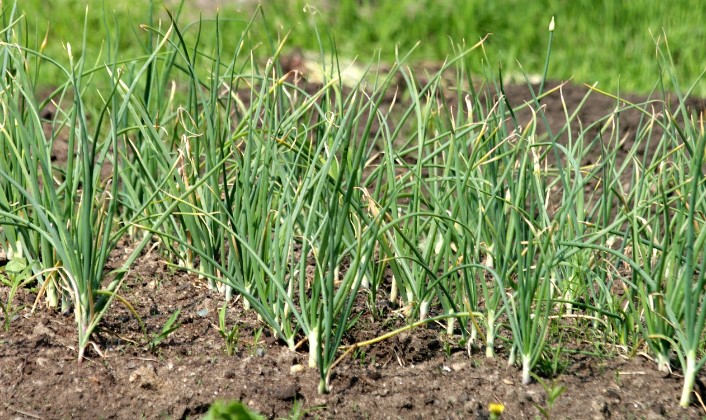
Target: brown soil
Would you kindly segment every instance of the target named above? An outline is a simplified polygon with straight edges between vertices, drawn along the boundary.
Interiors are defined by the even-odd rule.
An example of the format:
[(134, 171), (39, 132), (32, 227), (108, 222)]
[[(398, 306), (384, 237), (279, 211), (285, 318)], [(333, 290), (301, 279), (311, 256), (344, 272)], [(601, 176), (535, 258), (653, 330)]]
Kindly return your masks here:
[[(76, 363), (74, 319), (41, 307), (30, 313), (36, 296), (27, 290), (20, 290), (13, 304), (24, 306), (7, 331), (0, 331), (0, 418), (198, 418), (216, 400), (240, 400), (268, 417), (287, 417), (297, 413), (313, 417), (336, 418), (488, 418), (489, 402), (502, 402), (505, 406), (504, 418), (533, 418), (540, 415), (539, 407), (548, 408), (547, 390), (539, 383), (522, 386), (518, 368), (507, 366), (507, 355), (501, 347), (496, 359), (486, 359), (483, 352), (473, 349), (469, 354), (458, 338), (447, 338), (439, 326), (418, 329), (361, 350), (335, 368), (330, 395), (317, 394), (318, 372), (308, 369), (292, 374), (294, 365), (307, 364), (305, 351), (292, 352), (264, 330), (257, 343), (253, 342), (260, 325), (252, 312), (244, 312), (239, 302), (232, 303), (228, 321), (240, 328), (237, 354), (229, 357), (216, 328), (222, 297), (206, 289), (196, 277), (172, 270), (155, 254), (146, 254), (137, 262), (121, 292), (144, 320), (150, 335), (158, 333), (173, 311), (181, 308), (180, 328), (151, 351), (135, 317), (120, 304), (115, 303), (104, 320), (83, 364)], [(567, 387), (550, 412), (553, 418), (697, 418), (705, 413), (697, 404), (685, 410), (677, 406), (682, 384), (679, 374), (661, 374), (645, 356), (627, 357), (627, 351), (589, 338), (570, 347), (585, 350), (564, 355), (561, 374), (545, 383)], [(578, 115), (585, 127), (615, 108), (615, 100), (593, 94)], [(379, 335), (398, 321), (362, 318), (347, 342)], [(544, 101), (550, 122), (555, 128), (566, 122), (558, 93)], [(587, 89), (567, 84), (561, 91), (570, 113), (582, 99)], [(526, 87), (507, 87), (510, 104), (519, 105), (527, 98)], [(628, 111), (621, 116), (621, 130), (634, 130), (641, 115)], [(610, 358), (585, 355), (597, 346)], [(704, 109), (701, 101), (689, 102), (695, 111)], [(9, 290), (0, 287), (0, 299), (6, 300)], [(123, 250), (116, 250), (116, 261)], [(632, 96), (631, 101), (646, 100)]]
[[(539, 414), (538, 407), (547, 407), (547, 393), (539, 383), (522, 386), (518, 368), (508, 367), (504, 355), (488, 360), (479, 350), (469, 354), (453, 340), (446, 340), (439, 328), (419, 329), (372, 346), (336, 367), (330, 395), (317, 394), (318, 372), (309, 369), (293, 374), (292, 366), (306, 363), (307, 354), (291, 352), (264, 330), (258, 343), (253, 342), (258, 323), (254, 316), (233, 305), (229, 321), (240, 328), (238, 350), (234, 356), (227, 356), (215, 326), (222, 297), (207, 290), (192, 276), (170, 270), (154, 255), (146, 255), (137, 263), (122, 294), (136, 307), (151, 334), (159, 332), (170, 314), (181, 307), (180, 328), (152, 351), (146, 350), (146, 339), (133, 316), (118, 303), (113, 306), (82, 365), (76, 363), (74, 319), (40, 308), (32, 316), (30, 312), (35, 296), (22, 290), (14, 303), (26, 307), (0, 336), (0, 418), (199, 418), (215, 400), (240, 400), (267, 417), (287, 417), (298, 411), (309, 416), (329, 418), (487, 418), (490, 402), (503, 402), (506, 418), (533, 418)], [(575, 355), (568, 358), (563, 373), (547, 383), (566, 387), (551, 412), (559, 418), (696, 418), (704, 412), (695, 406), (685, 410), (677, 406), (681, 383), (679, 376), (656, 372), (654, 365), (643, 357), (626, 358), (619, 349), (613, 349), (614, 357), (607, 359)], [(365, 321), (356, 334), (377, 335), (381, 326)]]

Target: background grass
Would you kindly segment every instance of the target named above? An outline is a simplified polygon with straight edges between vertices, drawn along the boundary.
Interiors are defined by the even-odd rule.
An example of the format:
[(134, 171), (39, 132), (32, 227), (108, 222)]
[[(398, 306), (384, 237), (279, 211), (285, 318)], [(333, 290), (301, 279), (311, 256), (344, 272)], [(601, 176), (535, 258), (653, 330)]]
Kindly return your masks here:
[[(612, 91), (649, 92), (658, 78), (659, 70), (655, 56), (655, 40), (667, 36), (678, 78), (686, 83), (695, 80), (706, 64), (703, 47), (706, 43), (706, 10), (698, 0), (684, 0), (676, 2), (656, 2), (648, 0), (633, 0), (626, 2), (583, 0), (570, 1), (548, 0), (529, 2), (514, 0), (494, 1), (466, 0), (461, 2), (452, 0), (343, 0), (336, 2), (321, 0), (273, 0), (265, 3), (266, 17), (282, 36), (290, 31), (289, 47), (318, 51), (317, 26), (323, 37), (333, 34), (339, 55), (367, 62), (379, 50), (384, 61), (393, 62), (396, 46), (404, 53), (422, 40), (412, 58), (416, 62), (441, 61), (452, 54), (451, 42), (472, 44), (487, 34), (492, 33), (486, 45), (486, 57), (480, 54), (469, 57), (468, 66), (480, 72), (486, 59), (492, 70), (502, 66), (504, 74), (516, 79), (521, 72), (520, 63), (527, 74), (541, 74), (546, 48), (548, 23), (553, 15), (557, 22), (549, 78), (565, 80), (570, 78), (579, 83), (598, 83), (599, 87)], [(141, 34), (139, 24), (146, 22), (149, 9), (143, 0), (125, 0), (105, 3), (101, 0), (68, 1), (23, 0), (20, 5), (29, 18), (31, 27), (27, 34), (41, 41), (49, 27), (47, 51), (52, 57), (65, 57), (63, 42), (77, 43), (86, 3), (93, 10), (106, 10), (107, 14), (91, 13), (88, 21), (89, 33), (97, 34), (89, 38), (89, 55), (96, 57), (104, 38), (104, 17), (111, 25), (115, 20), (121, 32), (121, 54), (129, 56), (142, 49), (134, 33)], [(232, 20), (226, 27), (234, 34), (223, 38), (224, 43), (236, 41), (256, 6), (256, 2), (247, 1), (221, 5), (221, 17)], [(183, 11), (188, 21), (214, 18), (219, 1), (187, 0)], [(269, 36), (262, 27), (255, 27), (250, 35), (263, 41)], [(155, 2), (156, 16), (163, 19), (167, 17), (159, 2)], [(44, 77), (47, 84), (56, 83), (56, 75), (49, 73)], [(696, 94), (706, 97), (706, 84), (696, 87)], [(201, 36), (206, 48), (215, 37)], [(215, 25), (206, 23), (203, 28), (207, 31)], [(179, 2), (172, 0), (167, 3), (174, 8)], [(189, 34), (196, 35), (193, 26)]]

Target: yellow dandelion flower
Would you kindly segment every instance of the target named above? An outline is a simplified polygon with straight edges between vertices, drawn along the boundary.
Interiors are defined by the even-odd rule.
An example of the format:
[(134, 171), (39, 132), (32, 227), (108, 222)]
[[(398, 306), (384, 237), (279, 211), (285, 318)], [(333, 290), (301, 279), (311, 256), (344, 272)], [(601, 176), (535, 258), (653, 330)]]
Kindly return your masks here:
[(489, 410), (490, 415), (490, 419), (495, 420), (500, 418), (503, 412), (505, 407), (502, 403), (490, 403), (488, 408)]

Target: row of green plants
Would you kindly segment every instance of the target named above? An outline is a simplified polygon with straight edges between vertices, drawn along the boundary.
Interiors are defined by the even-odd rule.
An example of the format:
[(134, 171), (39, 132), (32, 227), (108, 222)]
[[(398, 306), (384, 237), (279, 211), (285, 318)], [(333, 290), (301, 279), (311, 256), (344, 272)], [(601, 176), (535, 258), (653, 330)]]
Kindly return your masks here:
[[(227, 300), (237, 296), (292, 351), (303, 337), (309, 345), (309, 365), (320, 372), (320, 392), (329, 392), (331, 371), (344, 355), (366, 343), (345, 347), (347, 333), (361, 317), (378, 317), (377, 302), (389, 298), (410, 327), (442, 321), (448, 333), (469, 345), (484, 348), (487, 357), (502, 356), (521, 368), (521, 381), (529, 383), (536, 368), (551, 358), (553, 339), (595, 334), (612, 347), (635, 353), (646, 345), (659, 370), (678, 365), (684, 373), (683, 407), (690, 404), (695, 378), (703, 365), (706, 189), (703, 173), (706, 137), (701, 116), (691, 115), (683, 104), (691, 89), (679, 86), (667, 48), (659, 61), (663, 72), (654, 97), (677, 94), (677, 108), (658, 100), (632, 104), (615, 96), (615, 109), (586, 127), (565, 105), (566, 122), (560, 130), (548, 125), (541, 100), (558, 89), (526, 85), (533, 100), (512, 107), (494, 73), (472, 74), (465, 64), (468, 56), (483, 56), (483, 41), (472, 46), (456, 45), (456, 53), (434, 74), (423, 76), (404, 64), (410, 53), (399, 53), (393, 66), (383, 73), (377, 59), (357, 71), (354, 83), (336, 57), (334, 39), (319, 36), (321, 84), (313, 87), (278, 63), (287, 39), (254, 39), (249, 28), (268, 22), (258, 13), (246, 25), (234, 50), (223, 49), (220, 23), (215, 20), (216, 48), (201, 49), (198, 25), (180, 27), (175, 16), (143, 24), (143, 57), (119, 58), (119, 34), (108, 22), (101, 60), (89, 64), (66, 44), (69, 67), (43, 53), (45, 39), (29, 34), (16, 7), (3, 10), (0, 50), (0, 246), (10, 258), (5, 276), (26, 272), (45, 305), (75, 314), (80, 363), (92, 334), (115, 300), (131, 266), (147, 246), (156, 247), (170, 264), (198, 275)], [(44, 66), (63, 72), (66, 81), (45, 97), (37, 96)], [(131, 253), (120, 268), (106, 272), (106, 261), (119, 242), (131, 240)], [(635, 131), (621, 131), (621, 113), (637, 109), (645, 117)], [(52, 162), (53, 146), (65, 140), (70, 152), (65, 163)], [(254, 45), (271, 49), (271, 58), (265, 62), (252, 58)], [(53, 102), (57, 111), (46, 121), (41, 110)], [(6, 320), (12, 316), (10, 305), (3, 305)], [(627, 144), (627, 158), (618, 153)]]

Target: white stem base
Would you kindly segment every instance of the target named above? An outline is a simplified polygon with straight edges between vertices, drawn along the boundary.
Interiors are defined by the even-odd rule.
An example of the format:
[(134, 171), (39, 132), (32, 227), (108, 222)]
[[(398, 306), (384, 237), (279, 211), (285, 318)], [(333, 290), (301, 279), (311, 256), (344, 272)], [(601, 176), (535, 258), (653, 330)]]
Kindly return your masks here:
[[(451, 318), (447, 319), (447, 323), (446, 334), (449, 336), (453, 336), (456, 318)], [(454, 314), (454, 310), (450, 310), (448, 314), (453, 315)]]
[(530, 367), (531, 358), (527, 355), (522, 355), (522, 381), (523, 385), (527, 385), (531, 382)]
[(475, 344), (476, 341), (478, 336), (478, 332), (475, 326), (472, 322), (471, 327), (469, 342), (471, 345)]
[(392, 275), (391, 281), (391, 285), (389, 297), (389, 301), (394, 304), (397, 300), (398, 293), (398, 289), (395, 277), (393, 276)]
[(319, 383), (318, 389), (318, 393), (321, 395), (326, 394), (329, 392), (329, 387), (326, 381), (327, 380), (321, 379)]
[(494, 351), (495, 327), (494, 328), (495, 315), (492, 309), (488, 311), (487, 322), (487, 328), (488, 326), (486, 337), (486, 358), (493, 358), (495, 354)]
[(516, 352), (517, 354), (516, 348), (514, 345), (511, 349), (510, 354), (508, 358), (508, 366), (515, 366), (516, 360)]
[(686, 362), (687, 364), (686, 369), (684, 372), (684, 381), (682, 394), (680, 402), (680, 406), (685, 408), (689, 406), (691, 402), (691, 394), (693, 390), (695, 382), (695, 378), (697, 373), (696, 368), (696, 359), (695, 352), (688, 352), (686, 356)]
[(429, 301), (422, 301), (420, 305), (420, 321), (424, 321), (427, 318), (428, 314), (429, 305)]
[(655, 360), (656, 358), (657, 367), (660, 372), (670, 373), (671, 372), (670, 365), (670, 360), (668, 355), (661, 353), (663, 354), (657, 354)]
[(57, 289), (53, 280), (47, 277), (44, 277), (44, 281), (49, 282), (46, 286), (45, 291), (46, 295), (47, 305), (51, 308), (55, 309), (59, 307), (59, 295)]
[(318, 349), (319, 343), (318, 329), (314, 327), (310, 332), (308, 336), (309, 346), (309, 360), (308, 364), (310, 368), (314, 368), (318, 366)]

